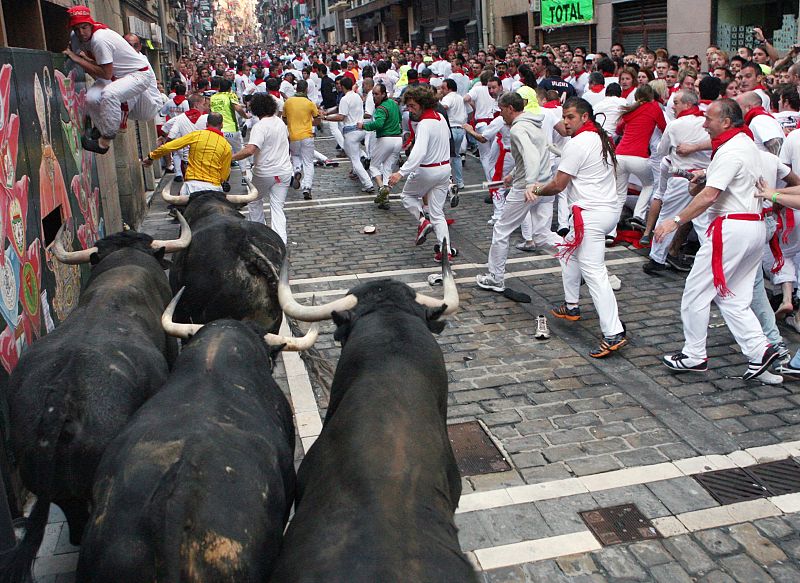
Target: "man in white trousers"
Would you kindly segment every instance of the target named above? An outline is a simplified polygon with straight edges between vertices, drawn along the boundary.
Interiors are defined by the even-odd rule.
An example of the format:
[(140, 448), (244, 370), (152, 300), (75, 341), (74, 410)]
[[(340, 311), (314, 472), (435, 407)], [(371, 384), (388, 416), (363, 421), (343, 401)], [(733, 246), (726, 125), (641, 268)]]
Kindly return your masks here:
[(364, 117), (364, 105), (360, 95), (353, 90), (353, 80), (346, 76), (338, 80), (344, 92), (339, 102), (337, 114), (325, 114), (322, 119), (328, 121), (337, 121), (342, 122), (343, 146), (345, 153), (351, 162), (352, 170), (361, 183), (363, 192), (372, 193), (376, 191), (369, 174), (361, 163), (361, 144), (365, 136), (364, 130), (358, 128), (358, 123), (363, 123)]
[(255, 94), (250, 103), (250, 112), (260, 120), (250, 130), (247, 144), (232, 159), (240, 160), (253, 155), (252, 183), (259, 193), (259, 198), (247, 204), (251, 221), (266, 224), (263, 205), (265, 196), (269, 196), (271, 227), (286, 244), (287, 240), (286, 220), (284, 206), (292, 174), (292, 165), (289, 152), (289, 133), (286, 125), (277, 115), (277, 102), (267, 94)]
[(371, 162), (369, 171), (379, 187), (379, 193), (375, 200), (381, 209), (387, 210), (389, 206), (389, 194), (388, 179), (394, 171), (398, 161), (402, 145), (402, 119), (399, 107), (393, 99), (388, 98), (386, 86), (378, 82), (372, 89), (372, 94), (375, 105), (373, 118), (368, 122), (364, 122), (357, 124), (359, 128), (375, 133), (376, 137), (373, 144)]
[(572, 222), (570, 231), (559, 246), (565, 302), (551, 311), (554, 316), (571, 321), (580, 320), (579, 296), (582, 277), (586, 283), (598, 315), (603, 336), (598, 347), (588, 354), (594, 358), (604, 358), (628, 344), (624, 326), (619, 318), (617, 303), (609, 278), (605, 263), (605, 236), (615, 226), (619, 216), (615, 177), (616, 162), (612, 143), (600, 124), (594, 118), (591, 104), (582, 98), (569, 98), (563, 106), (563, 119), (566, 131), (571, 138), (563, 148), (556, 176), (545, 185), (538, 183), (528, 186), (525, 199), (535, 203), (541, 196), (552, 196), (566, 190), (568, 204), (572, 211)]
[[(488, 274), (478, 275), (476, 279), (478, 287), (498, 292), (505, 291), (504, 277), (510, 237), (529, 215), (538, 228), (532, 237), (539, 248), (555, 253), (556, 243), (561, 239), (550, 230), (553, 206), (551, 198), (542, 197), (533, 202), (527, 200), (525, 193), (528, 186), (548, 180), (552, 175), (547, 137), (542, 130), (542, 115), (526, 113), (524, 99), (515, 92), (502, 94), (498, 102), (502, 118), (510, 128), (510, 152), (514, 162), (513, 172), (503, 178), (505, 184), (510, 190), (498, 221), (494, 224), (492, 242), (488, 258)], [(542, 228), (544, 221), (548, 226)]]
[[(433, 230), (437, 236), (439, 250), (435, 252), (434, 259), (441, 259), (443, 253), (448, 253), (449, 259), (457, 255), (457, 250), (450, 243), (449, 232), (443, 208), (447, 195), (450, 176), (450, 133), (448, 124), (444, 116), (436, 112), (437, 100), (432, 88), (426, 85), (417, 85), (407, 89), (404, 94), (404, 103), (412, 119), (418, 121), (415, 132), (414, 144), (409, 157), (401, 168), (390, 176), (388, 183), (391, 188), (403, 178), (407, 178), (402, 193), (402, 204), (418, 222), (415, 244), (420, 245), (424, 243), (428, 234)], [(430, 220), (425, 217), (422, 198), (427, 195)], [(449, 244), (447, 249), (442, 248), (445, 241)]]
[(68, 10), (69, 26), (80, 47), (79, 54), (68, 48), (62, 52), (96, 80), (86, 95), (86, 106), (95, 130), (81, 138), (82, 148), (100, 154), (105, 154), (119, 131), (124, 106), (130, 119), (143, 121), (152, 120), (158, 111), (161, 98), (157, 87), (155, 75), (146, 57), (132, 48), (124, 38), (103, 24), (94, 21), (88, 8), (84, 6), (74, 6)]
[(294, 95), (286, 100), (283, 111), (283, 116), (288, 127), (291, 158), (294, 170), (291, 185), (294, 189), (302, 188), (303, 198), (310, 201), (312, 197), (311, 191), (314, 177), (314, 126), (319, 124), (320, 113), (317, 107), (307, 96), (308, 82), (302, 79), (297, 82)]
[[(710, 150), (700, 150), (683, 157), (677, 153), (677, 147), (683, 143), (699, 144), (708, 141), (708, 135), (704, 128), (705, 118), (699, 107), (699, 97), (692, 91), (681, 90), (674, 96), (673, 105), (676, 118), (668, 122), (658, 148), (657, 155), (661, 157), (667, 156), (669, 160), (668, 168), (661, 170), (666, 176), (662, 175), (662, 181), (667, 182), (659, 202), (654, 202), (654, 207), (661, 204), (657, 222), (669, 221), (692, 201), (689, 191), (689, 179), (669, 174), (670, 167), (689, 172), (708, 168), (710, 161)], [(663, 239), (651, 241), (650, 261), (643, 266), (643, 271), (649, 275), (657, 275), (668, 269), (667, 262), (668, 252), (675, 233), (668, 233)]]
[(711, 221), (708, 231), (710, 241), (701, 246), (686, 282), (681, 307), (685, 344), (680, 353), (664, 355), (663, 363), (675, 372), (707, 370), (706, 342), (711, 301), (716, 303), (729, 329), (750, 363), (743, 375), (744, 380), (756, 378), (766, 371), (779, 354), (778, 349), (771, 345), (751, 307), (756, 271), (761, 268), (766, 232), (759, 199), (755, 198), (756, 184), (761, 172), (758, 150), (745, 123), (741, 108), (734, 100), (722, 99), (711, 104), (705, 115), (705, 127), (712, 141), (712, 160), (706, 173), (705, 187), (697, 193), (691, 203), (669, 221), (662, 222), (655, 230), (656, 241), (662, 239), (685, 221), (691, 220), (707, 210)]

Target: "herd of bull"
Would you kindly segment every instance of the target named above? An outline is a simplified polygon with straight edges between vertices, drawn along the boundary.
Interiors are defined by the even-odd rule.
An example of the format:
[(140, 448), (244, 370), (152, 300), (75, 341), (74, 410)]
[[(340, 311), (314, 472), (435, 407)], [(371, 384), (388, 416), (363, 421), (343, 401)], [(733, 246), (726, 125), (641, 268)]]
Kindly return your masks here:
[[(25, 583), (45, 532), (51, 502), (59, 505), (67, 518), (72, 544), (79, 544), (78, 583), (213, 582), (475, 582), (475, 573), (461, 551), (453, 518), (462, 486), (446, 430), (447, 376), (442, 353), (433, 335), (445, 327), (440, 318), (458, 309), (458, 294), (448, 263), (443, 263), (444, 300), (428, 297), (395, 280), (382, 279), (356, 286), (345, 297), (323, 305), (302, 306), (291, 295), (285, 245), (269, 227), (244, 220), (238, 209), (248, 198), (208, 191), (193, 194), (185, 208), (179, 240), (161, 242), (133, 230), (111, 235), (85, 251), (67, 252), (57, 236), (52, 249), (59, 262), (93, 264), (78, 306), (63, 323), (24, 352), (10, 378), (6, 397), (10, 418), (12, 450), (25, 487), (38, 496), (17, 546), (0, 556), (0, 582)], [(280, 349), (308, 350), (317, 338), (317, 322), (332, 318), (341, 348), (323, 429), (295, 473), (294, 457), (295, 431), (291, 407), (270, 373)], [(277, 336), (283, 313), (300, 321), (315, 322), (302, 339)], [(173, 252), (171, 266), (163, 257)]]

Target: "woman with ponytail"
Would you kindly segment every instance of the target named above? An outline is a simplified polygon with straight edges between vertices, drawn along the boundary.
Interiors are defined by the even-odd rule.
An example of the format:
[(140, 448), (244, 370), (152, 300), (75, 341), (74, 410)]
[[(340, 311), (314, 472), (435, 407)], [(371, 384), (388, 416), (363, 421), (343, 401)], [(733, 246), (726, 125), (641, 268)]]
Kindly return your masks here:
[(534, 183), (527, 188), (526, 197), (530, 203), (543, 196), (553, 196), (564, 190), (567, 196), (567, 202), (572, 211), (572, 224), (569, 232), (560, 244), (558, 256), (561, 261), (565, 303), (550, 311), (556, 317), (572, 321), (580, 320), (579, 294), (582, 277), (586, 283), (598, 315), (603, 336), (598, 348), (590, 352), (590, 356), (597, 358), (605, 357), (627, 344), (625, 329), (619, 318), (617, 303), (609, 279), (605, 263), (605, 236), (617, 223), (619, 215), (614, 176), (617, 161), (612, 143), (600, 124), (595, 120), (591, 103), (581, 98), (569, 98), (563, 106), (563, 120), (567, 133), (571, 138), (563, 149), (556, 176), (547, 184)]
[[(628, 183), (631, 175), (636, 175), (642, 187), (630, 222), (644, 229), (645, 219), (654, 185), (654, 177), (649, 161), (651, 149), (651, 140), (656, 129), (662, 132), (666, 126), (666, 121), (660, 106), (655, 100), (655, 92), (651, 86), (645, 85), (636, 90), (634, 103), (624, 109), (617, 127), (617, 135), (623, 135), (616, 149), (618, 165), (616, 174), (618, 201), (618, 209), (620, 213), (626, 201), (628, 193)], [(617, 235), (615, 228), (609, 237)]]

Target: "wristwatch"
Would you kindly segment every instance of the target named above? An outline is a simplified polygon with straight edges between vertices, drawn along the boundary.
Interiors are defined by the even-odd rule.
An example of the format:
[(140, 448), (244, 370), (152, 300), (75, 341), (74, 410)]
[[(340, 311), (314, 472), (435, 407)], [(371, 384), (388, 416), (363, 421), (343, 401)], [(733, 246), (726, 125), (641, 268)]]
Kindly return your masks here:
[(681, 225), (681, 221), (682, 221), (681, 217), (678, 215), (677, 215), (673, 217), (674, 224), (675, 222), (677, 225)]

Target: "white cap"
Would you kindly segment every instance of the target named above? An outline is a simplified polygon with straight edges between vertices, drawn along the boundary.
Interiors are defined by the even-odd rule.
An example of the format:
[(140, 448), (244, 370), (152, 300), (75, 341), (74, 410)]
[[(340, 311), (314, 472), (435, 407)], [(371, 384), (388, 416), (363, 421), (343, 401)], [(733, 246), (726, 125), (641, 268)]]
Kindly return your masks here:
[(588, 54), (585, 56), (585, 60), (595, 60), (597, 57), (597, 55), (595, 54)]

